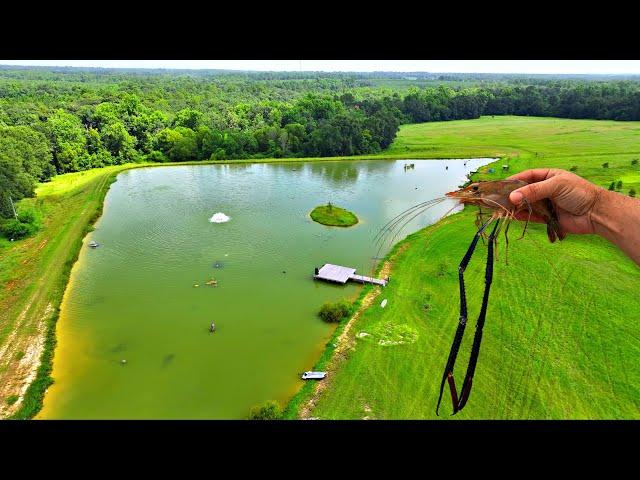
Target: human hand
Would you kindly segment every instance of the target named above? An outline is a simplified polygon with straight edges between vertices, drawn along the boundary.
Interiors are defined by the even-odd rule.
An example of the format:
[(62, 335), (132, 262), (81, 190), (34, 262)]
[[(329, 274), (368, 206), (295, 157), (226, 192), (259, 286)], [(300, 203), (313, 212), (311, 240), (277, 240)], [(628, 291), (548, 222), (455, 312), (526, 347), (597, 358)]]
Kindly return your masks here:
[[(560, 169), (534, 169), (521, 172), (508, 178), (527, 181), (529, 185), (522, 187), (511, 192), (509, 199), (514, 205), (520, 205), (524, 197), (530, 203), (547, 198), (551, 200), (555, 207), (561, 229), (568, 233), (587, 234), (596, 233), (592, 215), (600, 198), (605, 190), (574, 174)], [(515, 216), (520, 220), (527, 220), (528, 212), (522, 211)], [(536, 215), (531, 215), (531, 221), (544, 222), (542, 218)]]

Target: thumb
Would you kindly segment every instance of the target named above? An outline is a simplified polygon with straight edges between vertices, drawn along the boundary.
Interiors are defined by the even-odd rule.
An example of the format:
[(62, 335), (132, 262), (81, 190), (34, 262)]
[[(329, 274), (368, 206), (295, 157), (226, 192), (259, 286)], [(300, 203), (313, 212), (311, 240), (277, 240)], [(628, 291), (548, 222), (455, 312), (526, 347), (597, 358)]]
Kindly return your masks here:
[(527, 185), (511, 192), (509, 199), (514, 205), (519, 205), (525, 199), (530, 203), (532, 203), (545, 198), (552, 198), (557, 192), (558, 184), (555, 177), (549, 179)]

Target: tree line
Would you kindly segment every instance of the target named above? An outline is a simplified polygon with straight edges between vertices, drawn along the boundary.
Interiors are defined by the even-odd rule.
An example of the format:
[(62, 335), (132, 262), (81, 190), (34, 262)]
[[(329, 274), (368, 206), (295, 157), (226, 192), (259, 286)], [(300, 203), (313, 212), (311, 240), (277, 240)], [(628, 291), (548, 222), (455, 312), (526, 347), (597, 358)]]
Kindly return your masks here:
[(15, 201), (33, 195), (36, 183), (50, 179), (53, 175), (109, 165), (144, 161), (167, 162), (269, 158), (344, 156), (375, 153), (387, 148), (394, 139), (400, 124), (477, 118), (482, 115), (525, 115), (624, 120), (640, 120), (640, 83), (631, 81), (595, 82), (560, 80), (526, 82), (522, 80), (455, 85), (435, 82), (433, 86), (404, 88), (374, 87), (369, 76), (323, 74), (318, 76), (262, 74), (192, 75), (79, 71), (22, 70), (0, 69), (0, 217), (8, 218), (13, 215), (8, 197)]

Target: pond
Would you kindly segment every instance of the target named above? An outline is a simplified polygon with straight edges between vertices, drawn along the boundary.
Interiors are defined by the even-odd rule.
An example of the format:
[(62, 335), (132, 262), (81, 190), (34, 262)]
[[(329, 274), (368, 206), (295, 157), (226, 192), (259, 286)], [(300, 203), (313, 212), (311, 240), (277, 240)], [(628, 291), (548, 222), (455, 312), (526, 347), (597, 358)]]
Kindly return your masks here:
[[(372, 238), (394, 216), (413, 205), (457, 188), (466, 180), (466, 175), (493, 159), (334, 161), (319, 162), (169, 166), (129, 170), (120, 174), (106, 196), (103, 215), (87, 238), (66, 290), (57, 327), (57, 342), (52, 375), (55, 382), (48, 390), (39, 418), (140, 419), (246, 418), (250, 407), (274, 399), (283, 404), (301, 387), (300, 373), (313, 367), (336, 327), (322, 322), (316, 314), (323, 302), (356, 297), (362, 287), (356, 284), (334, 285), (313, 281), (314, 268), (330, 263), (352, 267), (362, 274), (370, 274), (375, 257), (385, 255), (391, 244), (379, 252)], [(313, 222), (308, 214), (316, 206), (330, 201), (357, 214), (360, 223), (350, 228), (328, 227)], [(448, 200), (410, 222), (396, 240), (436, 221), (452, 207)], [(96, 249), (86, 247), (91, 240), (100, 244)], [(210, 322), (215, 322), (216, 332), (209, 333)], [(205, 284), (215, 278), (217, 286)]]

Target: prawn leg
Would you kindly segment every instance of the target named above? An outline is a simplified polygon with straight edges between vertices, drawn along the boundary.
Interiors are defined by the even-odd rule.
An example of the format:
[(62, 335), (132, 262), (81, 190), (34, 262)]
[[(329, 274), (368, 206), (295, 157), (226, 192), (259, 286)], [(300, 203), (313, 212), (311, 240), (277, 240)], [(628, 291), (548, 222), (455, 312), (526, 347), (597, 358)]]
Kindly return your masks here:
[(523, 202), (526, 206), (528, 209), (529, 214), (524, 227), (522, 234), (518, 239), (519, 240), (523, 238), (524, 238), (529, 222), (531, 218), (532, 213), (532, 209), (531, 206), (526, 199), (527, 198), (523, 198)]
[(505, 221), (505, 217), (502, 217), (501, 214), (498, 218), (498, 219), (495, 232), (492, 232), (492, 234), (494, 245), (495, 259), (498, 260), (498, 236), (502, 229)]
[(508, 233), (509, 227), (513, 218), (512, 216), (508, 216), (506, 220), (506, 224), (504, 233), (505, 241), (505, 264), (508, 265), (508, 252), (509, 242)]
[(466, 404), (470, 394), (472, 382), (476, 367), (481, 343), (482, 339), (483, 329), (485, 322), (489, 296), (493, 273), (493, 257), (492, 238), (495, 237), (497, 225), (495, 226), (489, 238), (487, 260), (485, 274), (485, 287), (481, 310), (476, 325), (476, 329), (469, 362), (458, 404), (456, 409), (454, 409), (454, 414), (463, 409)]
[[(479, 205), (478, 207), (478, 211), (476, 217), (475, 224), (478, 229), (481, 227), (483, 220), (483, 216), (484, 212), (483, 212), (481, 207)], [(485, 242), (486, 236), (486, 232), (483, 231), (482, 236), (481, 234), (483, 245), (487, 243)]]
[(467, 319), (467, 310), (466, 295), (464, 281), (464, 272), (476, 248), (479, 239), (489, 224), (495, 219), (495, 215), (492, 215), (487, 222), (482, 225), (476, 233), (471, 243), (458, 268), (460, 293), (460, 313), (458, 327), (457, 327), (452, 345), (442, 378), (438, 400), (436, 408), (436, 415), (439, 415), (438, 411), (442, 398), (445, 384), (448, 380), (451, 390), (452, 398), (455, 402), (454, 411), (458, 402), (455, 387), (455, 382), (453, 378), (453, 370), (466, 325)]

